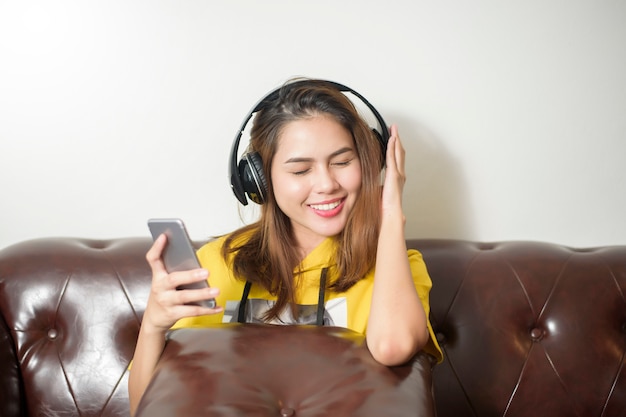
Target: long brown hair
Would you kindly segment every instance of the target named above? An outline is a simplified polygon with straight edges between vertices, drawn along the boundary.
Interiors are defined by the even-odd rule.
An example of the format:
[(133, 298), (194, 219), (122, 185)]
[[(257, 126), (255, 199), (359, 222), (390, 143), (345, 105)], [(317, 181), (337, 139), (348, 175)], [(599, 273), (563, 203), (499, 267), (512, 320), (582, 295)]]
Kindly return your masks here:
[(223, 255), (226, 260), (234, 253), (232, 267), (236, 277), (262, 286), (277, 297), (276, 303), (268, 312), (265, 319), (276, 318), (287, 304), (294, 303), (298, 271), (294, 272), (302, 260), (295, 241), (290, 220), (279, 208), (274, 196), (270, 172), (282, 131), (289, 122), (321, 115), (329, 115), (351, 133), (361, 166), (362, 184), (354, 206), (343, 231), (335, 237), (336, 251), (330, 261), (336, 264), (334, 271), (337, 275), (330, 286), (333, 291), (342, 292), (350, 288), (374, 267), (379, 230), (381, 188), (379, 176), (384, 159), (379, 142), (367, 123), (360, 117), (352, 102), (339, 90), (323, 80), (299, 80), (284, 84), (275, 100), (256, 113), (250, 135), (250, 149), (258, 153), (262, 160), (268, 189), (267, 202), (261, 206), (260, 220), (234, 232), (226, 239), (223, 249)]

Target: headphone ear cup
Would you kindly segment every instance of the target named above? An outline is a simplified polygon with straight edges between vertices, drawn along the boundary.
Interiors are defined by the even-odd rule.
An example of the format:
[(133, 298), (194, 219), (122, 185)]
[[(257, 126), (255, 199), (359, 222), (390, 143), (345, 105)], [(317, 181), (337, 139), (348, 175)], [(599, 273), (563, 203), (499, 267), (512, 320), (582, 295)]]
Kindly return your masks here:
[(238, 168), (243, 188), (250, 200), (258, 204), (265, 204), (268, 189), (267, 182), (263, 169), (263, 164), (261, 159), (257, 152), (251, 152), (245, 154), (239, 162)]

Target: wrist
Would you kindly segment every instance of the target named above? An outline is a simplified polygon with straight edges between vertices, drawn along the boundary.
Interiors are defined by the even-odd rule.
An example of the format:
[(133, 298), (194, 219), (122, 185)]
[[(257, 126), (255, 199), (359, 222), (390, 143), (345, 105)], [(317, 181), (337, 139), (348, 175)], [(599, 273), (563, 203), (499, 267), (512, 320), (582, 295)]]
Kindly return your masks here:
[(141, 327), (140, 332), (149, 337), (157, 337), (164, 338), (169, 328), (165, 328), (161, 326), (156, 325), (148, 320), (143, 320)]
[(403, 230), (406, 223), (406, 217), (401, 209), (396, 211), (386, 211), (382, 213), (381, 220), (381, 229), (386, 226), (395, 227), (401, 227)]

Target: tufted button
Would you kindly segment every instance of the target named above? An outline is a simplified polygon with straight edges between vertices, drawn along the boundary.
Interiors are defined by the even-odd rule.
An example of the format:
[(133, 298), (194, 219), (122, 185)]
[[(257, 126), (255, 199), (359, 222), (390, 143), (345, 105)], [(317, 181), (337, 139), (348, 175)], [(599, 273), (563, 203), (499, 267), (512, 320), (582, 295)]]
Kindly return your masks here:
[(622, 324), (621, 328), (622, 332), (626, 333), (626, 322)]
[(445, 343), (446, 341), (446, 337), (444, 333), (438, 332), (435, 335), (438, 343), (441, 345)]
[(282, 408), (280, 411), (280, 416), (283, 417), (291, 417), (295, 416), (295, 410), (291, 408)]
[(49, 329), (47, 333), (48, 338), (51, 340), (53, 340), (57, 338), (58, 336), (58, 331), (55, 329)]
[(538, 341), (542, 339), (544, 335), (544, 331), (538, 328), (533, 328), (530, 333), (531, 337), (533, 340), (534, 341)]

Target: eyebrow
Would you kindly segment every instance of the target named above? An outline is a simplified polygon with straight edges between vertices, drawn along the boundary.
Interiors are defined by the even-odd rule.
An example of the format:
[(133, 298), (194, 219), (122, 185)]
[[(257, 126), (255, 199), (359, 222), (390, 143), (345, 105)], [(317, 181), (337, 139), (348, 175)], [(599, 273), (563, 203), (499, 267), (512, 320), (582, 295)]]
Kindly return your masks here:
[[(315, 159), (308, 157), (294, 157), (288, 159), (284, 162), (285, 164), (290, 163), (312, 162)], [(355, 152), (354, 148), (350, 147), (344, 147), (330, 154), (330, 159), (331, 159), (342, 154), (349, 152)]]

